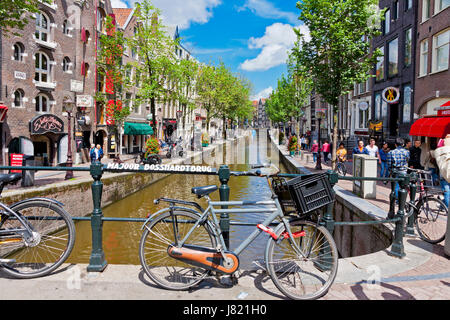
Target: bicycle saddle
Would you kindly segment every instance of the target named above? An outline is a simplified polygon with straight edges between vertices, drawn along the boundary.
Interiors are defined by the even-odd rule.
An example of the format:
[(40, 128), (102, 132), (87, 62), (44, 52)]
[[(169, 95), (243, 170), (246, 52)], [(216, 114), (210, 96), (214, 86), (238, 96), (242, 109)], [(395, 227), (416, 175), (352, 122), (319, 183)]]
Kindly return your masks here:
[(0, 174), (0, 184), (7, 184), (14, 183), (18, 181), (22, 178), (22, 173), (12, 173), (8, 174)]
[(192, 193), (196, 195), (200, 198), (204, 196), (208, 195), (213, 192), (219, 189), (218, 188), (216, 185), (209, 185), (211, 186), (195, 187), (191, 189)]

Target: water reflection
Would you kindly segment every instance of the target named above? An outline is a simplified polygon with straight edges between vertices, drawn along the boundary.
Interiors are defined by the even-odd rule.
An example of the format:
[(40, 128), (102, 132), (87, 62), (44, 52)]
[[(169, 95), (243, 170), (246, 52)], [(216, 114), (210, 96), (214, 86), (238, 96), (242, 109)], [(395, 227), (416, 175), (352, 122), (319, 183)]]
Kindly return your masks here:
[[(163, 197), (181, 199), (189, 201), (197, 201), (202, 207), (207, 208), (206, 200), (198, 200), (191, 192), (191, 188), (196, 186), (219, 185), (218, 177), (214, 176), (192, 175), (172, 175), (103, 209), (104, 217), (122, 217), (143, 218), (163, 208), (165, 204), (155, 205), (152, 201), (156, 198)], [(249, 164), (263, 163), (269, 160), (278, 166), (278, 150), (267, 141), (265, 134), (259, 135), (253, 133), (250, 137), (237, 143), (232, 143), (216, 151), (211, 158), (205, 159), (204, 163), (218, 168), (222, 163), (227, 163), (232, 171), (243, 171), (251, 169)], [(141, 233), (142, 223), (130, 222), (108, 222), (103, 223), (103, 245), (107, 262), (111, 264), (139, 264), (138, 249)], [(270, 198), (270, 192), (266, 179), (255, 177), (232, 177), (229, 182), (230, 190), (230, 200), (264, 200)], [(74, 250), (68, 261), (74, 263), (88, 263), (91, 252), (91, 229), (90, 222), (77, 222), (77, 238)], [(265, 245), (267, 240), (266, 235), (262, 235), (240, 255), (240, 259), (242, 268), (251, 268), (253, 260), (263, 258)], [(231, 225), (230, 244), (232, 250), (254, 230), (255, 226), (239, 226)], [(263, 221), (266, 214), (249, 213), (229, 215), (233, 222), (258, 223)], [(213, 200), (219, 200), (219, 191), (210, 195)], [(281, 166), (282, 172), (286, 172), (285, 167)]]

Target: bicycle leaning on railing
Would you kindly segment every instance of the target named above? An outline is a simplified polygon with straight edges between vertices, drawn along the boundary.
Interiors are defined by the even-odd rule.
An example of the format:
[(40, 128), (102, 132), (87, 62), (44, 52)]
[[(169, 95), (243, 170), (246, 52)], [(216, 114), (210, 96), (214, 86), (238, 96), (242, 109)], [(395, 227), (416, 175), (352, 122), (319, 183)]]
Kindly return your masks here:
[[(427, 242), (434, 244), (441, 242), (445, 239), (447, 221), (448, 217), (448, 209), (444, 202), (438, 197), (444, 192), (439, 188), (435, 188), (431, 172), (423, 170), (408, 168), (405, 167), (408, 171), (416, 173), (418, 186), (417, 189), (419, 196), (414, 202), (406, 202), (405, 207), (405, 220), (412, 216), (414, 220), (414, 224), (421, 239)], [(409, 190), (410, 196), (411, 198), (411, 190)]]
[[(292, 175), (297, 177), (288, 181), (279, 177), (279, 169), (274, 166), (277, 170), (276, 174), (261, 174), (261, 170), (246, 172), (230, 172), (234, 176), (253, 176), (266, 177), (272, 192), (272, 201), (211, 201), (208, 195), (219, 189), (216, 185), (192, 188), (192, 192), (199, 198), (206, 198), (208, 205), (205, 211), (198, 203), (166, 198), (155, 199), (155, 203), (165, 202), (171, 205), (167, 208), (163, 209), (151, 216), (144, 225), (139, 250), (140, 261), (146, 274), (160, 287), (171, 290), (186, 290), (196, 285), (212, 273), (228, 275), (232, 275), (239, 269), (239, 256), (263, 231), (269, 235), (265, 251), (265, 267), (276, 287), (286, 296), (293, 299), (316, 299), (326, 294), (334, 281), (338, 267), (338, 252), (334, 239), (328, 230), (321, 224), (322, 218), (316, 209), (335, 201), (326, 174), (302, 176)], [(262, 213), (271, 213), (247, 238), (243, 240), (233, 252), (227, 249), (216, 213)], [(256, 208), (228, 209), (228, 206), (260, 206)], [(328, 190), (316, 187), (321, 183), (326, 185)], [(309, 209), (303, 210), (299, 208), (306, 205)], [(290, 191), (286, 195), (286, 185)], [(273, 230), (270, 226), (277, 222)], [(264, 166), (253, 166), (257, 169)]]
[[(63, 208), (63, 204), (55, 200), (46, 198), (30, 198), (8, 206), (0, 201), (0, 268), (7, 274), (15, 278), (27, 279), (47, 275), (60, 266), (69, 256), (73, 248), (75, 240), (75, 228), (71, 217)], [(10, 174), (0, 174), (0, 195), (5, 185), (18, 182), (22, 177), (22, 173), (12, 173)]]

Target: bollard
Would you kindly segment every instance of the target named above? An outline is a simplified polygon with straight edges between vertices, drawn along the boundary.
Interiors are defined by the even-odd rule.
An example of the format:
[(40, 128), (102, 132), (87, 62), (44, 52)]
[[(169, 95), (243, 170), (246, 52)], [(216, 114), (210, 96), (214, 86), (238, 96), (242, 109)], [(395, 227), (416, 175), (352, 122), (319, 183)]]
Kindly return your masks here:
[[(327, 205), (326, 211), (323, 218), (325, 226), (330, 233), (333, 235), (335, 222), (333, 216), (334, 202), (332, 203)], [(332, 188), (331, 191), (335, 196), (334, 186), (338, 181), (339, 180), (337, 172), (330, 170), (328, 170), (328, 177)]]
[(403, 242), (403, 238), (404, 234), (403, 230), (404, 222), (404, 211), (406, 202), (407, 194), (406, 187), (409, 183), (409, 177), (406, 173), (400, 172), (397, 176), (402, 179), (399, 183), (401, 189), (398, 191), (399, 205), (399, 209), (397, 215), (398, 220), (395, 223), (394, 239), (393, 243), (391, 247), (391, 254), (400, 258), (405, 256)]
[[(219, 187), (220, 201), (229, 201), (230, 187), (229, 189), (228, 183), (230, 176), (230, 168), (226, 165), (222, 165), (219, 169), (218, 173), (220, 182), (221, 182), (221, 186)], [(220, 218), (220, 226), (221, 230), (227, 249), (230, 249), (229, 241), (230, 219), (228, 213), (221, 213)], [(229, 206), (221, 206), (222, 209), (227, 209)]]
[(101, 201), (103, 185), (101, 179), (103, 171), (103, 165), (99, 162), (91, 164), (90, 171), (91, 175), (94, 180), (92, 187), (92, 191), (93, 203), (94, 207), (91, 219), (92, 237), (92, 250), (89, 264), (87, 268), (87, 272), (102, 272), (106, 268), (107, 264), (102, 246), (102, 228), (103, 222), (102, 220), (103, 216), (101, 208)]
[[(395, 186), (397, 182), (395, 181), (391, 181), (391, 192), (389, 197), (390, 201), (389, 207), (388, 218), (389, 219), (393, 219), (395, 215), (395, 202), (396, 198), (395, 193)], [(392, 176), (393, 178), (397, 178), (397, 173), (398, 173), (396, 169), (392, 169)]]
[[(410, 210), (414, 210), (414, 206), (416, 197), (417, 189), (417, 183), (418, 177), (416, 172), (411, 172), (410, 175), (410, 182), (409, 186), (410, 192), (410, 204), (411, 204), (409, 208)], [(415, 216), (416, 213), (414, 211), (408, 218), (406, 229), (406, 235), (414, 236), (415, 234), (414, 228)]]

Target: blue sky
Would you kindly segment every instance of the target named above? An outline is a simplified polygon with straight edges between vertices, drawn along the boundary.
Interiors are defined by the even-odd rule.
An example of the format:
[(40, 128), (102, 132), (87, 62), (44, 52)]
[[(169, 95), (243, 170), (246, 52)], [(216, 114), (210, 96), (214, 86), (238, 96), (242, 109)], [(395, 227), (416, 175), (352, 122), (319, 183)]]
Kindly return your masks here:
[[(286, 70), (287, 51), (291, 48), (295, 40), (295, 35), (291, 27), (299, 27), (301, 23), (298, 19), (299, 11), (296, 7), (297, 0), (152, 0), (153, 4), (162, 10), (163, 19), (166, 24), (175, 24), (179, 26), (183, 43), (200, 62), (210, 62), (217, 63), (222, 60), (232, 71), (241, 74), (252, 82), (254, 98), (267, 97), (271, 90), (276, 88), (277, 80)], [(137, 0), (111, 0), (113, 7), (132, 7)]]

